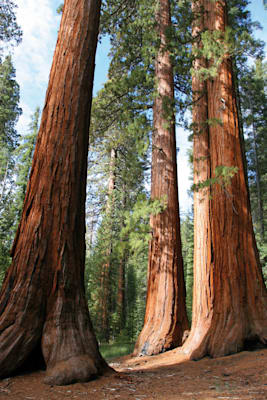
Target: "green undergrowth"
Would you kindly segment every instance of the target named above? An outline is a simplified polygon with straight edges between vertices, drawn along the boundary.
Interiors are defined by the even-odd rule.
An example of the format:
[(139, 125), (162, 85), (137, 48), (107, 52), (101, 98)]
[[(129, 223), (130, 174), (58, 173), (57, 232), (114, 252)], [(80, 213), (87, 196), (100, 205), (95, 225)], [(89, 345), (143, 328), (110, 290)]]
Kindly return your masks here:
[(105, 360), (110, 361), (116, 358), (132, 353), (134, 348), (134, 343), (128, 342), (115, 342), (113, 343), (104, 343), (100, 345), (100, 351)]

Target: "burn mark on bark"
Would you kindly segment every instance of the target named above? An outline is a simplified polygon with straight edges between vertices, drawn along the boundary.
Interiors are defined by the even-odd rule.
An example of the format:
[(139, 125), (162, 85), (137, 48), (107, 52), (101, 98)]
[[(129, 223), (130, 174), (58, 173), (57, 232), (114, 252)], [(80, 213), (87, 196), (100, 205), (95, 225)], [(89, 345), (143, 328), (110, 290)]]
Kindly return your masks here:
[(32, 198), (30, 203), (26, 210), (26, 214), (25, 212), (26, 217), (26, 219), (29, 215), (33, 205), (33, 202), (34, 198)]

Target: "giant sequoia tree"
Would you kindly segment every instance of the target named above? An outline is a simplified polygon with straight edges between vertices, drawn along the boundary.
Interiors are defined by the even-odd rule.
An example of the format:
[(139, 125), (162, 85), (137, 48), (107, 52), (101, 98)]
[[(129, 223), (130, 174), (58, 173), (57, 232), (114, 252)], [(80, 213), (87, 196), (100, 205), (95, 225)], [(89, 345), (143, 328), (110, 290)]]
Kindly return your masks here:
[(100, 8), (101, 0), (66, 0), (53, 61), (45, 103), (20, 224), (13, 244), (12, 253), (13, 260), (4, 280), (0, 296), (0, 376), (7, 376), (29, 359), (32, 363), (41, 353), (48, 368), (46, 382), (57, 384), (88, 380), (91, 376), (102, 372), (106, 365), (99, 352), (91, 324), (84, 292), (85, 224), (85, 199), (89, 121)]
[(174, 96), (173, 69), (169, 52), (167, 35), (171, 25), (170, 6), (169, 0), (161, 0), (157, 2), (156, 17), (157, 31), (160, 47), (157, 53), (155, 64), (156, 91), (153, 112), (152, 166), (151, 199), (162, 199), (165, 203), (165, 208), (161, 213), (151, 216), (151, 223), (152, 237), (150, 242), (149, 255), (147, 299), (144, 326), (140, 334), (133, 353), (150, 355), (159, 353), (175, 347), (181, 344), (184, 330), (188, 329), (188, 322), (185, 303), (185, 288), (183, 272), (183, 264), (181, 248), (177, 181), (176, 151), (174, 105)]
[[(194, 38), (199, 39), (198, 45), (200, 50), (194, 66), (193, 87), (196, 103), (193, 112), (194, 128), (194, 181), (196, 190), (194, 197), (195, 238), (194, 263), (194, 290), (192, 331), (183, 349), (192, 358), (196, 359), (206, 355), (221, 356), (239, 351), (251, 342), (267, 343), (267, 296), (260, 265), (252, 225), (249, 199), (244, 170), (244, 160), (242, 154), (231, 58), (226, 52), (219, 61), (216, 75), (205, 80), (205, 75), (215, 61), (214, 56), (204, 58), (205, 48), (200, 38), (212, 39), (223, 48), (227, 21), (226, 1), (199, 0), (192, 3), (197, 17), (193, 29)], [(237, 170), (230, 182), (228, 175)]]

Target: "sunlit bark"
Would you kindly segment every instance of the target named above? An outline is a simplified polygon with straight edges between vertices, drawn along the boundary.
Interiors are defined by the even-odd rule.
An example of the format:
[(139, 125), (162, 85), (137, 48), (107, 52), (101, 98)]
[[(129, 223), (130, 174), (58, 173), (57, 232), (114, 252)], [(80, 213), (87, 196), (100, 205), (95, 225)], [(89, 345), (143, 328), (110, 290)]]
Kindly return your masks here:
[(155, 67), (157, 90), (153, 111), (154, 117), (154, 126), (152, 144), (152, 170), (151, 199), (160, 199), (165, 202), (166, 208), (159, 214), (151, 217), (152, 238), (150, 242), (149, 255), (147, 296), (144, 326), (135, 347), (134, 354), (139, 355), (144, 354), (148, 355), (157, 354), (173, 348), (181, 344), (184, 330), (188, 329), (188, 322), (185, 303), (185, 289), (181, 248), (177, 177), (175, 126), (175, 120), (173, 108), (174, 104), (173, 69), (167, 45), (166, 31), (171, 25), (169, 0), (160, 0), (156, 16), (159, 37), (161, 45), (157, 55)]
[[(194, 180), (196, 184), (215, 177), (215, 171), (218, 166), (238, 167), (238, 171), (232, 179), (230, 185), (226, 186), (216, 183), (195, 193), (194, 197), (195, 239), (193, 317), (191, 333), (182, 349), (194, 360), (206, 355), (221, 356), (237, 352), (256, 342), (267, 344), (267, 295), (260, 266), (252, 225), (249, 198), (244, 170), (233, 78), (231, 58), (226, 54), (220, 66), (216, 77), (202, 83), (195, 75), (193, 79), (193, 91), (202, 93), (202, 98), (194, 105), (193, 117), (195, 125), (194, 144)], [(225, 31), (226, 23), (226, 2), (222, 0), (218, 1), (201, 0), (193, 4), (194, 10), (203, 15), (193, 27), (193, 33), (195, 37), (204, 29)], [(195, 62), (196, 70), (205, 63), (204, 59), (200, 59)], [(213, 125), (207, 122), (215, 120), (219, 121)], [(205, 9), (203, 14), (201, 8)]]
[(97, 42), (100, 8), (101, 0), (65, 0), (65, 4), (47, 90), (46, 98), (21, 219), (12, 250), (13, 260), (4, 281), (0, 297), (0, 376), (8, 376), (27, 360), (32, 364), (42, 353), (47, 369), (46, 382), (52, 384), (64, 384), (76, 381), (85, 381), (102, 372), (106, 365), (100, 354), (89, 316), (84, 287), (85, 229), (85, 206), (88, 138), (96, 46)]

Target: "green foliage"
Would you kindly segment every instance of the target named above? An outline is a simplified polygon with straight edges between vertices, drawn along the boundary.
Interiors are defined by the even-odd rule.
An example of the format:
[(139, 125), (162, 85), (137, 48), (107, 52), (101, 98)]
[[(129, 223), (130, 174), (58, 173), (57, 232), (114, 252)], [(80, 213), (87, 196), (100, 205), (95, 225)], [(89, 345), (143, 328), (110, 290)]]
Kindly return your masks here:
[(16, 180), (17, 187), (16, 196), (17, 200), (18, 218), (19, 218), (23, 203), (26, 192), (26, 190), (31, 168), (34, 149), (38, 131), (39, 127), (40, 109), (41, 108), (37, 107), (35, 112), (32, 117), (32, 120), (29, 127), (29, 134), (23, 136), (20, 144), (16, 150), (17, 160), (16, 165), (17, 171), (17, 182)]
[(11, 57), (9, 55), (2, 63), (0, 60), (0, 282), (10, 262), (9, 254), (16, 226), (15, 219), (16, 213), (14, 188), (15, 186), (15, 150), (17, 146), (19, 137), (15, 128), (15, 125), (21, 113), (19, 106), (19, 87), (15, 79), (15, 71), (11, 61)]
[(188, 214), (181, 222), (181, 233), (182, 249), (184, 265), (184, 269), (186, 289), (186, 300), (187, 314), (191, 324), (192, 318), (192, 314), (193, 292), (193, 272), (194, 250), (194, 225), (192, 215)]
[(201, 46), (193, 46), (193, 55), (197, 58), (204, 58), (207, 62), (207, 67), (201, 67), (198, 69), (195, 68), (191, 70), (192, 74), (196, 76), (201, 80), (205, 80), (213, 78), (217, 75), (218, 69), (222, 61), (226, 54), (230, 54), (233, 46), (231, 42), (232, 32), (230, 28), (227, 28), (225, 32), (222, 32), (217, 30), (211, 31), (207, 30), (201, 33)]
[(265, 281), (266, 287), (267, 285), (267, 246), (266, 239), (263, 243), (259, 238), (258, 241), (258, 247), (260, 255), (260, 259), (262, 267), (263, 276)]
[(192, 186), (192, 190), (197, 192), (201, 190), (206, 188), (211, 187), (216, 184), (220, 185), (223, 188), (227, 188), (231, 183), (231, 181), (234, 176), (238, 171), (238, 168), (233, 166), (217, 166), (215, 169), (215, 173), (214, 177), (200, 182), (197, 184), (193, 184)]
[[(116, 99), (120, 99), (119, 113), (123, 113), (127, 110), (133, 110), (136, 115), (145, 114), (148, 119), (152, 116), (149, 112), (153, 105), (157, 83), (155, 79), (155, 58), (159, 48), (160, 42), (157, 35), (157, 24), (155, 19), (157, 3), (146, 0), (125, 0), (120, 6), (120, 2), (110, 1), (104, 2), (102, 18), (102, 32), (111, 34), (111, 50), (110, 54), (112, 57), (107, 86), (114, 100), (109, 104), (116, 104)], [(192, 17), (190, 2), (186, 1), (181, 2), (171, 1), (173, 26), (167, 32), (168, 41), (166, 45), (173, 61), (174, 71), (175, 99), (175, 104), (167, 105), (168, 112), (172, 115), (174, 105), (179, 114), (178, 118), (182, 120), (186, 105), (191, 102), (190, 96), (191, 90), (190, 85), (191, 79), (189, 73), (192, 61), (191, 46), (192, 39), (190, 34)], [(110, 111), (113, 117), (115, 112)]]
[[(111, 51), (112, 59), (109, 71), (109, 78), (103, 89), (98, 94), (93, 103), (90, 133), (91, 137), (89, 171), (89, 187), (90, 197), (88, 197), (87, 208), (88, 215), (94, 215), (96, 225), (87, 260), (88, 282), (88, 298), (93, 322), (98, 338), (104, 340), (101, 328), (101, 301), (103, 281), (103, 266), (108, 263), (110, 296), (109, 301), (109, 327), (111, 339), (123, 333), (130, 338), (135, 338), (143, 322), (145, 293), (139, 289), (146, 286), (144, 270), (147, 266), (147, 241), (143, 244), (139, 238), (147, 228), (148, 217), (134, 233), (127, 228), (134, 206), (140, 197), (145, 196), (144, 183), (144, 176), (147, 169), (147, 154), (150, 146), (151, 116), (149, 112), (153, 102), (153, 76), (150, 70), (144, 68), (143, 53), (148, 49), (142, 46), (143, 35), (154, 35), (153, 31), (148, 31), (142, 24), (137, 12), (150, 13), (151, 4), (147, 9), (141, 6), (146, 2), (127, 0), (121, 3), (113, 1), (103, 2), (102, 23), (101, 32), (111, 34)], [(121, 326), (121, 311), (117, 304), (117, 297), (119, 274), (119, 267), (123, 261), (125, 271), (125, 325)], [(115, 149), (117, 154), (114, 172), (115, 187), (112, 191), (112, 202), (108, 200), (109, 195), (108, 186), (110, 171), (110, 149)], [(150, 50), (145, 56), (149, 65)], [(112, 206), (107, 210), (108, 201)], [(137, 215), (137, 206), (134, 211)]]
[(61, 14), (63, 11), (64, 4), (60, 4), (57, 9), (56, 12), (59, 14)]
[(12, 152), (17, 147), (19, 137), (16, 131), (15, 126), (21, 113), (21, 110), (18, 105), (20, 97), (19, 92), (19, 86), (15, 79), (15, 71), (10, 56), (7, 56), (2, 63), (0, 59), (0, 164), (0, 177), (3, 177), (3, 168), (4, 170), (9, 157)]
[[(99, 131), (99, 125), (104, 121), (100, 105), (104, 103), (109, 95), (109, 88), (106, 87), (99, 95), (95, 101), (92, 117), (92, 139), (89, 156), (89, 195), (87, 203), (87, 214), (90, 221), (94, 217), (97, 228), (95, 232), (91, 232), (91, 244), (88, 252), (86, 274), (88, 300), (93, 323), (97, 336), (100, 341), (104, 340), (101, 324), (101, 298), (103, 294), (103, 266), (109, 264), (109, 270), (108, 283), (110, 292), (109, 305), (109, 329), (110, 337), (114, 338), (121, 334), (122, 329), (121, 322), (121, 311), (118, 307), (117, 297), (120, 263), (124, 263), (126, 284), (125, 301), (126, 325), (122, 328), (131, 337), (136, 334), (136, 328), (129, 323), (129, 314), (133, 322), (136, 309), (133, 305), (137, 302), (136, 282), (138, 278), (138, 273), (132, 270), (132, 263), (137, 266), (133, 260), (132, 252), (130, 244), (129, 232), (125, 229), (126, 217), (133, 208), (137, 198), (144, 192), (144, 171), (146, 167), (147, 138), (139, 131), (141, 118), (129, 123), (129, 127), (125, 124), (127, 121), (122, 114), (113, 122), (113, 126), (103, 124)], [(115, 186), (111, 193), (109, 187), (110, 171), (110, 160), (111, 148), (117, 152), (112, 174)], [(134, 255), (140, 259), (140, 255)], [(147, 120), (143, 119), (144, 125)]]
[(253, 34), (254, 29), (260, 29), (260, 24), (251, 20), (251, 15), (248, 9), (249, 0), (230, 0), (227, 2), (228, 14), (228, 23), (232, 30), (232, 49), (231, 53), (234, 57), (235, 63), (237, 64), (239, 73), (240, 74), (246, 65), (249, 57), (257, 58), (263, 56), (264, 52), (263, 53), (264, 43), (260, 40), (255, 38)]
[(1, 196), (0, 205), (0, 286), (11, 261), (10, 255), (10, 251), (16, 227), (15, 221), (16, 217), (16, 211), (14, 195), (11, 190), (5, 192), (5, 194)]
[(247, 170), (251, 204), (254, 227), (262, 264), (265, 271), (267, 262), (266, 253), (266, 249), (267, 203), (267, 175), (266, 170), (267, 166), (266, 157), (267, 139), (266, 135), (267, 113), (267, 98), (266, 94), (267, 78), (267, 64), (258, 59), (253, 65), (243, 72), (240, 81), (241, 104), (245, 137), (247, 164)]
[(119, 341), (119, 340), (115, 342), (110, 344), (101, 344), (100, 346), (100, 350), (101, 354), (105, 360), (110, 361), (119, 357), (132, 353), (132, 352), (134, 348), (134, 343), (132, 343), (121, 341)]
[(15, 8), (17, 7), (14, 1), (10, 0), (1, 0), (0, 9), (0, 59), (3, 49), (4, 43), (11, 43), (15, 42), (15, 44), (19, 44), (21, 40), (22, 36), (22, 32), (18, 25), (17, 25), (15, 13)]
[(129, 239), (129, 243), (130, 251), (136, 254), (142, 253), (147, 246), (151, 236), (149, 221), (150, 215), (156, 215), (162, 212), (166, 207), (166, 198), (150, 200), (152, 199), (147, 199), (144, 195), (140, 195), (136, 200), (135, 204), (131, 210), (125, 213), (124, 222), (124, 227), (121, 232), (122, 237), (126, 235)]

